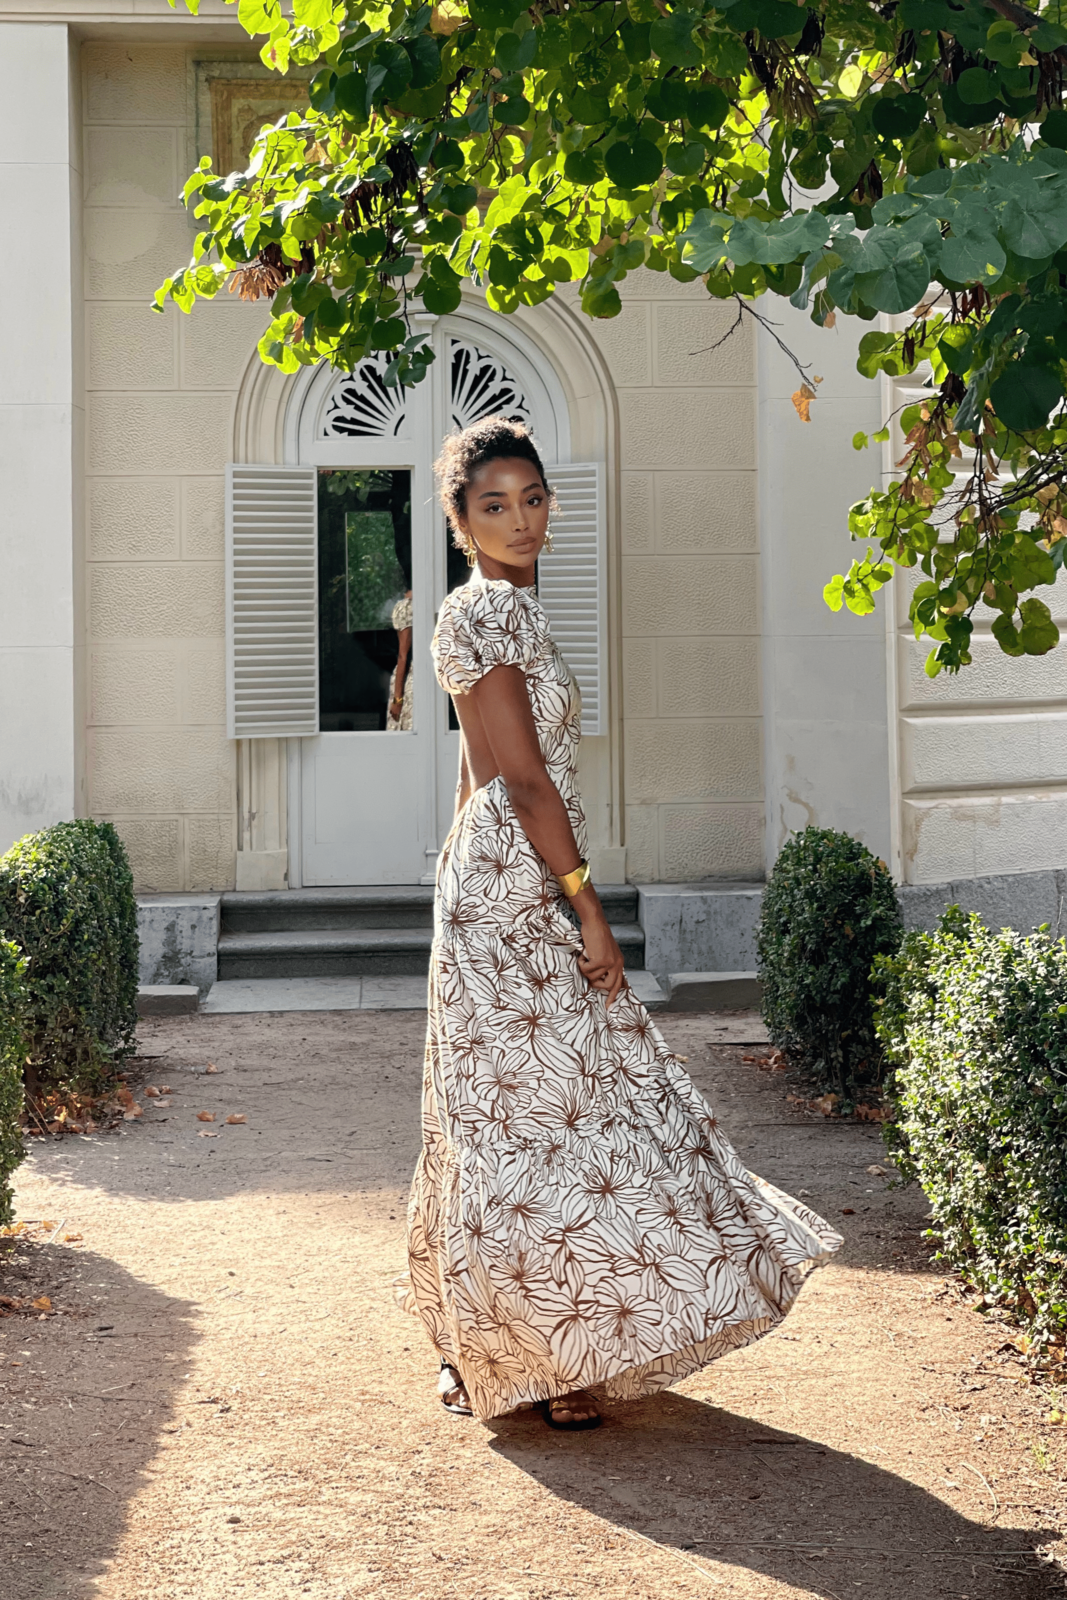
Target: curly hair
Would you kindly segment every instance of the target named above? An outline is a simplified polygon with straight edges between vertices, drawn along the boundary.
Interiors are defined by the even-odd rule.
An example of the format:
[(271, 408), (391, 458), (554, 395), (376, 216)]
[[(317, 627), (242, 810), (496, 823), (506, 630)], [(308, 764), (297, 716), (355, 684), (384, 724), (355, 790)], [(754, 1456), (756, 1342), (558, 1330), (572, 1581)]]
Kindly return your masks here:
[(529, 431), (522, 423), (498, 415), (486, 418), (446, 438), (434, 466), (441, 501), (457, 547), (465, 547), (457, 519), (466, 513), (466, 493), (474, 475), (481, 466), (493, 460), (515, 458), (526, 459), (535, 467), (551, 499), (552, 495), (540, 455)]

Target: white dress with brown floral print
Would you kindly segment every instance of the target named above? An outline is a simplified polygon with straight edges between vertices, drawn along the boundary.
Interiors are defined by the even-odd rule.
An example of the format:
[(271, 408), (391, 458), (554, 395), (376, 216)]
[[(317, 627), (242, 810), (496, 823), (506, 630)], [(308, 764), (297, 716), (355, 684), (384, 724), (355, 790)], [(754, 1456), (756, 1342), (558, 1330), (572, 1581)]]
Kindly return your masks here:
[[(456, 820), (439, 859), (423, 1101), (423, 1139), (408, 1212), (410, 1276), (401, 1301), (421, 1318), (436, 1350), (462, 1374), (475, 1414), (484, 1419), (575, 1389), (593, 1387), (611, 1398), (633, 1398), (663, 1387), (775, 1328), (795, 1300), (806, 1269), (828, 1258), (843, 1241), (818, 1215), (746, 1170), (709, 1108), (628, 987), (609, 1010), (578, 969), (579, 934), (563, 912), (558, 885), (526, 838), (499, 777), (473, 793)], [(581, 701), (533, 592), (475, 575), (444, 602), (433, 644), (438, 681), (457, 696), (499, 664), (517, 665), (524, 671), (546, 767), (566, 803), (580, 852), (586, 854), (585, 822), (576, 785)]]

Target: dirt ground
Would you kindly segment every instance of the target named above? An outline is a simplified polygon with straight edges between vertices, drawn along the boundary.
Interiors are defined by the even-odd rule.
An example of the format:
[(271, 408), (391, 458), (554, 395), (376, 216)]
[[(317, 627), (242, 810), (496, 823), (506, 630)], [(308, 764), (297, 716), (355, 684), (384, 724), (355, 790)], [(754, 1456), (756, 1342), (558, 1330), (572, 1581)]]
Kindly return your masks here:
[(18, 1215), (31, 1226), (0, 1253), (0, 1293), (25, 1306), (0, 1318), (0, 1595), (5, 1600), (203, 1600), (387, 1597), (409, 1600), (669, 1600), (712, 1592), (742, 1600), (869, 1596), (882, 1600), (1023, 1600), (1063, 1592), (1066, 1439), (1043, 1389), (1026, 1385), (1002, 1328), (984, 1322), (927, 1261), (923, 1197), (866, 1170), (884, 1162), (877, 1128), (808, 1117), (790, 1105), (783, 1076), (742, 1058), (764, 1053), (707, 1044), (710, 1018), (665, 1017), (662, 1025), (753, 1169), (810, 1201), (846, 1233), (846, 1249), (811, 1279), (781, 1331), (653, 1400), (610, 1408), (598, 1433), (557, 1435), (529, 1412), (487, 1427), (448, 1416), (434, 1398), (435, 1368), (419, 1326), (396, 1308), (390, 1283), (403, 1267), (404, 1196), (417, 1151), (423, 1014), (350, 1012), (160, 1020), (142, 1025), (144, 1082), (172, 1087), (171, 1103), (114, 1132), (36, 1143), (18, 1178)]

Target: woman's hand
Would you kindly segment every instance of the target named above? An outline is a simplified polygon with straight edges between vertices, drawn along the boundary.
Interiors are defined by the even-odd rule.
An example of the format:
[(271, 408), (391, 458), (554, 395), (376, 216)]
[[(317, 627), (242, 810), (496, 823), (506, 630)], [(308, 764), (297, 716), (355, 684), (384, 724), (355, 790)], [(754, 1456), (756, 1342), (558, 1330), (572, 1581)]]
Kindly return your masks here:
[(578, 958), (579, 968), (591, 986), (606, 993), (608, 1008), (613, 1003), (624, 983), (624, 958), (602, 911), (598, 915), (582, 922), (583, 951)]

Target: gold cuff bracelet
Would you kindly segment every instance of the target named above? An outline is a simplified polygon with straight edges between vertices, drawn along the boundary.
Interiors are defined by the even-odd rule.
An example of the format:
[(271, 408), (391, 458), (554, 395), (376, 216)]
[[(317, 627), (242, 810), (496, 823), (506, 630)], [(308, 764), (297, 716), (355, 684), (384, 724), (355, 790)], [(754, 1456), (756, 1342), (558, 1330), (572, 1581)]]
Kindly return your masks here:
[(564, 894), (568, 899), (572, 899), (582, 891), (590, 881), (591, 871), (588, 860), (582, 860), (577, 868), (566, 874), (557, 874), (557, 880)]

